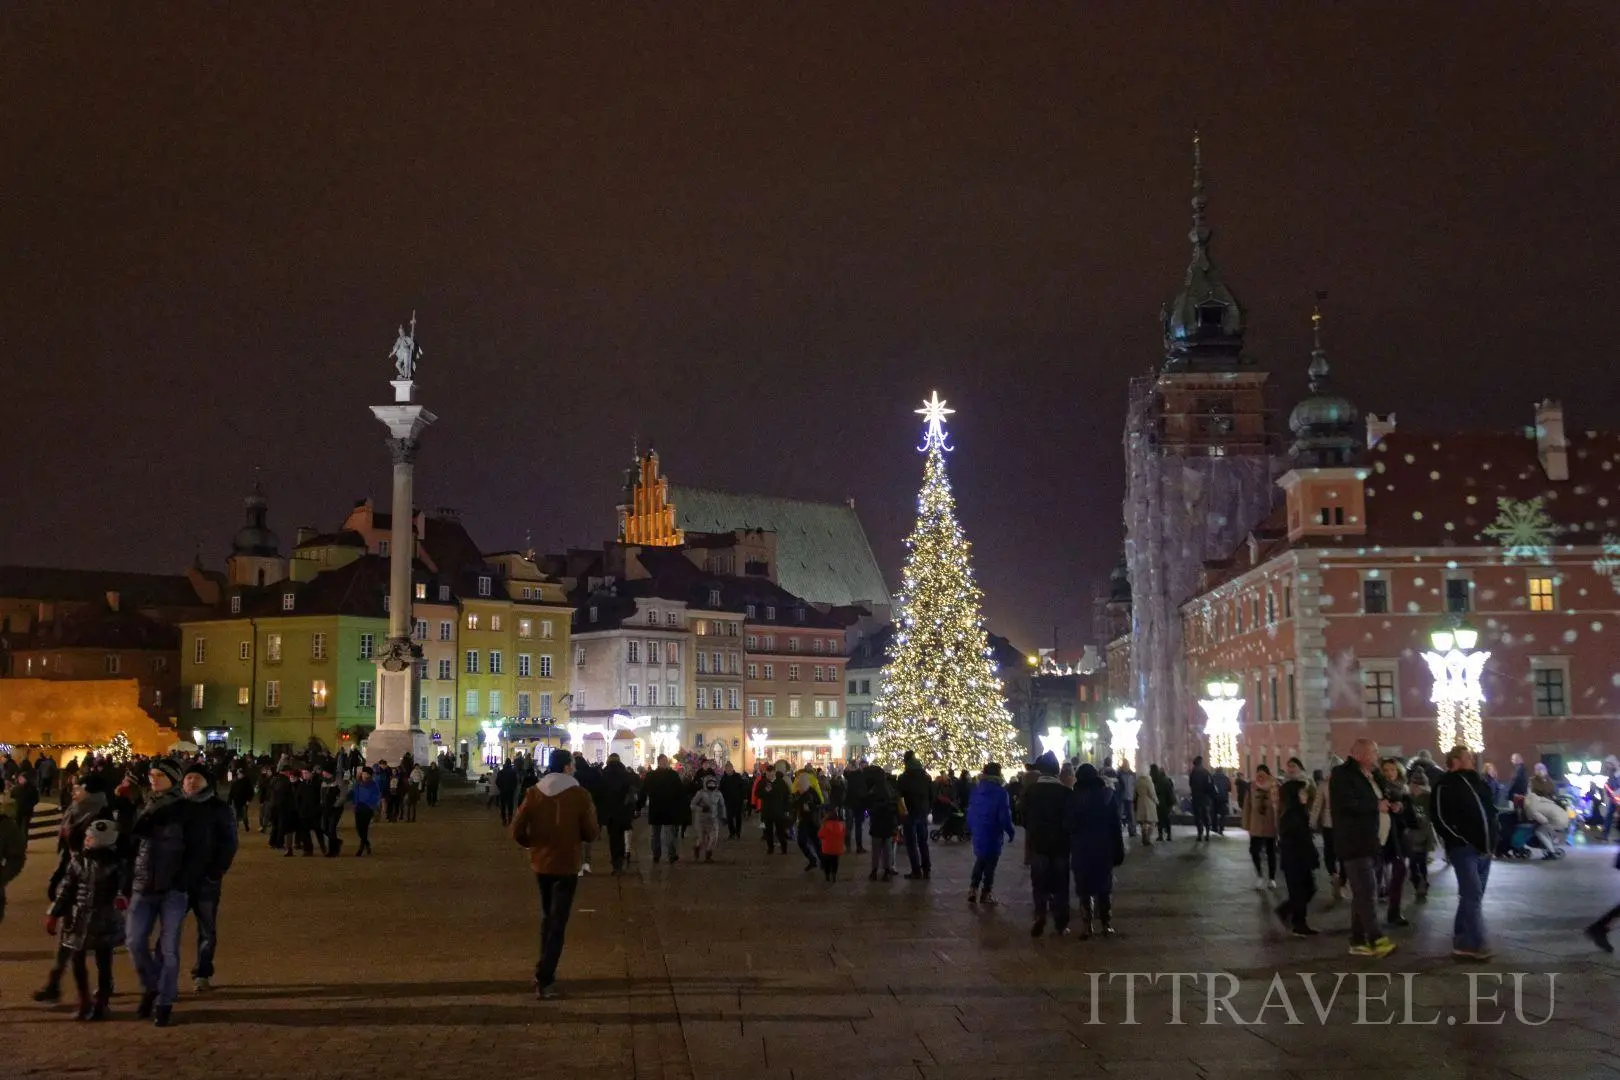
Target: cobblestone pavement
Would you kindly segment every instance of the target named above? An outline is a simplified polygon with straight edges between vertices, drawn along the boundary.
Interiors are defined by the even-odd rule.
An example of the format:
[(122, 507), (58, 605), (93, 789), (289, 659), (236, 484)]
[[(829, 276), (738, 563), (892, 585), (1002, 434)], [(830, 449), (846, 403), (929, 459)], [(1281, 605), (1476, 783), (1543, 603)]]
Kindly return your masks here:
[[(134, 974), (121, 954), (116, 1021), (88, 1026), (29, 1000), (50, 959), (41, 899), (51, 860), (48, 844), (36, 843), (0, 931), (0, 1031), (11, 1076), (112, 1075), (125, 1069), (176, 1080), (227, 1073), (254, 1078), (518, 1075), (733, 1078), (970, 1078), (1099, 1075), (1328, 1077), (1620, 1078), (1620, 1040), (1614, 1033), (1620, 966), (1581, 937), (1580, 926), (1620, 897), (1611, 848), (1581, 847), (1561, 863), (1496, 864), (1486, 905), (1498, 959), (1465, 971), (1446, 958), (1456, 890), (1445, 872), (1389, 960), (1360, 962), (1345, 955), (1346, 905), (1316, 915), (1324, 936), (1305, 942), (1286, 936), (1267, 914), (1272, 894), (1256, 895), (1241, 833), (1205, 846), (1183, 839), (1147, 854), (1133, 848), (1118, 878), (1115, 939), (1029, 938), (1030, 908), (1016, 847), (1004, 861), (1001, 908), (973, 911), (964, 900), (969, 853), (958, 845), (939, 850), (932, 882), (871, 883), (850, 855), (843, 880), (830, 887), (795, 855), (767, 858), (754, 840), (726, 845), (713, 865), (651, 866), (644, 851), (633, 875), (589, 877), (580, 888), (561, 975), (567, 998), (538, 1004), (527, 993), (537, 927), (535, 890), (523, 857), (482, 804), (463, 796), (425, 813), (421, 824), (377, 827), (375, 859), (283, 859), (250, 835), (226, 888), (216, 991), (196, 996), (185, 979), (175, 1027), (164, 1032), (132, 1021)], [(1125, 973), (1225, 973), (1135, 983), (1128, 1000)], [(1389, 1015), (1431, 1023), (1378, 1027)], [(1516, 972), (1524, 1021), (1514, 1017)]]

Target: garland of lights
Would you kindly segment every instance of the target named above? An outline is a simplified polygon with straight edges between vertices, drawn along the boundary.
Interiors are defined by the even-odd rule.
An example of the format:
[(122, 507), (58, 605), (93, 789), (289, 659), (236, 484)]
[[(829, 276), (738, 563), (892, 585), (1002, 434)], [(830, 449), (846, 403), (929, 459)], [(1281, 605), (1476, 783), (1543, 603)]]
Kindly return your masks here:
[(1200, 707), (1205, 711), (1207, 719), (1205, 733), (1208, 743), (1209, 767), (1214, 768), (1236, 769), (1240, 767), (1238, 740), (1240, 729), (1239, 718), (1247, 700), (1239, 696), (1240, 686), (1234, 681), (1217, 678), (1210, 680), (1206, 687), (1208, 696), (1199, 700)]
[(1442, 753), (1457, 745), (1464, 745), (1477, 754), (1484, 749), (1482, 716), (1483, 692), (1480, 681), (1484, 665), (1491, 655), (1488, 651), (1469, 651), (1455, 641), (1455, 636), (1442, 634), (1436, 644), (1442, 647), (1422, 654), (1434, 678), (1431, 700), (1436, 705), (1438, 746)]
[(91, 753), (97, 756), (106, 757), (116, 764), (126, 764), (133, 755), (133, 749), (126, 733), (121, 730), (113, 735), (107, 743), (93, 748)]
[(968, 544), (956, 517), (944, 456), (950, 449), (944, 419), (955, 412), (935, 392), (919, 411), (927, 425), (919, 451), (926, 455), (916, 525), (907, 541), (908, 553), (897, 607), (896, 632), (873, 711), (872, 758), (886, 768), (897, 769), (910, 749), (929, 767), (977, 770), (989, 761), (1014, 762), (1022, 759), (1023, 743), (1007, 709), (1002, 683), (983, 627), (980, 591), (973, 578)]

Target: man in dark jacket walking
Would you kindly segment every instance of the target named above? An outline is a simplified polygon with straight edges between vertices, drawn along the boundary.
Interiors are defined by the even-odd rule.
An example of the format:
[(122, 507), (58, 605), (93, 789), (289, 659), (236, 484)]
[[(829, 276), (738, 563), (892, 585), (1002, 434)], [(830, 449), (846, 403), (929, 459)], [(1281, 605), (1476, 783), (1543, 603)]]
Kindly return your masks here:
[(673, 864), (678, 861), (679, 831), (688, 802), (686, 787), (679, 774), (671, 766), (667, 755), (659, 754), (656, 767), (648, 776), (643, 786), (640, 804), (646, 808), (648, 824), (651, 832), (651, 849), (654, 863), (658, 863), (667, 847), (669, 863)]
[(1059, 780), (1060, 769), (1055, 753), (1048, 751), (1028, 767), (1039, 774), (1024, 796), (1024, 823), (1035, 913), (1030, 935), (1038, 937), (1044, 933), (1049, 915), (1058, 934), (1067, 934), (1070, 917), (1069, 894), (1070, 840), (1067, 824), (1069, 805), (1074, 793)]
[(1375, 774), (1378, 750), (1376, 742), (1363, 737), (1355, 741), (1346, 760), (1333, 770), (1328, 784), (1336, 856), (1342, 864), (1352, 897), (1350, 953), (1357, 956), (1384, 957), (1396, 949), (1394, 943), (1380, 932), (1377, 916), (1377, 885), (1376, 868), (1391, 828), (1390, 809)]
[(928, 817), (933, 802), (933, 781), (912, 750), (907, 750), (904, 755), (904, 767), (898, 782), (899, 791), (905, 813), (902, 825), (911, 872), (906, 875), (907, 880), (928, 879), (931, 875), (931, 863), (928, 835)]
[(867, 790), (866, 761), (862, 759), (845, 770), (845, 813), (848, 838), (853, 843), (857, 854), (864, 854), (867, 850), (864, 843), (864, 829), (867, 806)]
[(727, 761), (719, 778), (718, 789), (725, 806), (728, 838), (740, 839), (744, 812), (749, 796), (747, 778), (738, 772), (730, 761)]
[[(208, 818), (180, 792), (181, 768), (172, 759), (153, 760), (149, 769), (150, 795), (135, 816), (130, 830), (135, 842), (134, 857), (127, 867), (117, 906), (128, 911), (126, 944), (143, 988), (137, 1018), (152, 1019), (156, 1026), (168, 1027), (178, 992), (181, 930), (191, 895), (206, 875), (211, 847)], [(154, 957), (150, 943), (154, 929), (158, 929), (158, 953)]]
[(635, 798), (632, 777), (617, 753), (610, 754), (601, 774), (600, 782), (593, 794), (600, 826), (607, 834), (610, 854), (611, 872), (615, 875), (622, 873), (626, 862), (626, 838), (631, 826)]
[(1446, 754), (1447, 770), (1434, 785), (1431, 795), (1431, 821), (1456, 875), (1460, 897), (1454, 923), (1453, 957), (1460, 960), (1485, 961), (1492, 956), (1485, 942), (1485, 930), (1481, 908), (1498, 836), (1499, 822), (1491, 802), (1489, 788), (1475, 770), (1473, 753), (1461, 745)]
[(189, 906), (197, 925), (197, 958), (192, 970), (195, 991), (210, 991), (218, 936), (218, 916), (223, 878), (233, 862), (238, 847), (237, 818), (233, 808), (217, 796), (212, 779), (202, 766), (192, 765), (184, 775), (181, 789), (207, 827), (197, 834), (206, 841), (206, 852), (200, 856), (203, 863), (203, 873), (189, 895)]
[(1210, 821), (1214, 796), (1214, 786), (1211, 774), (1204, 764), (1204, 759), (1200, 756), (1194, 758), (1188, 776), (1191, 796), (1192, 814), (1197, 832), (1195, 840), (1208, 841), (1210, 834)]

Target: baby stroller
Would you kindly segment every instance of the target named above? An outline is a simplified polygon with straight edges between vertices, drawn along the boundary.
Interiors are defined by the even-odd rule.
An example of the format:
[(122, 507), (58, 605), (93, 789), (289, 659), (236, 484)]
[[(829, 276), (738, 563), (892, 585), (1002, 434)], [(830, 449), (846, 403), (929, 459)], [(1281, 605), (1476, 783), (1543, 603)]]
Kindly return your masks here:
[(936, 826), (929, 831), (930, 839), (934, 841), (959, 841), (968, 839), (965, 813), (953, 803), (938, 801), (935, 805), (932, 817)]

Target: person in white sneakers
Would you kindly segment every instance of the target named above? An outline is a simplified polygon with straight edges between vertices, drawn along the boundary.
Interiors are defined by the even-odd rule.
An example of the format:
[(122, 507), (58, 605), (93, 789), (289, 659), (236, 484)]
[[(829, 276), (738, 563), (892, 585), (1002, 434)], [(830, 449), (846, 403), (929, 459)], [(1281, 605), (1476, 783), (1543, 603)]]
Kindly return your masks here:
[[(1268, 766), (1262, 763), (1257, 769), (1243, 808), (1243, 827), (1249, 835), (1250, 856), (1255, 869), (1257, 889), (1276, 889), (1277, 849), (1276, 845), (1279, 811), (1276, 786)], [(1262, 870), (1262, 852), (1266, 861)]]

